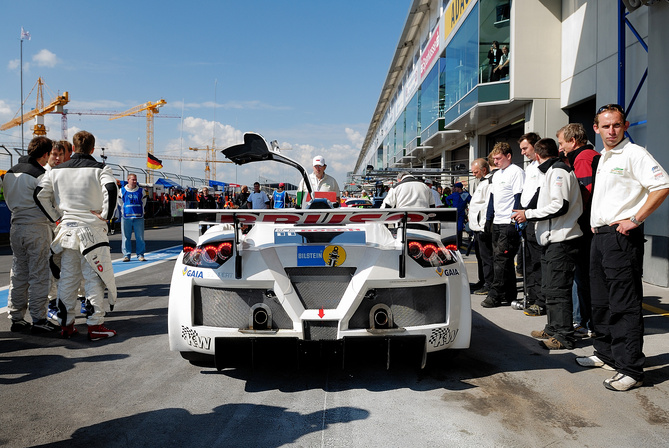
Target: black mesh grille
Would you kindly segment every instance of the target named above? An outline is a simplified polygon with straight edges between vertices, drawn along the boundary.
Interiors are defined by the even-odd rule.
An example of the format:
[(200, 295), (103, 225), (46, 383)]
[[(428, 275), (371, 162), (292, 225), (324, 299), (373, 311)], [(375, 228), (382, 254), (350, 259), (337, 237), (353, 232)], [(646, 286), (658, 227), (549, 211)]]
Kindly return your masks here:
[(355, 272), (355, 268), (343, 267), (296, 267), (294, 268), (286, 268), (286, 272), (290, 279), (305, 309), (335, 309), (339, 304), (343, 295)]
[(330, 340), (337, 340), (338, 321), (304, 321), (304, 339), (313, 341)]
[(194, 300), (194, 324), (218, 327), (245, 329), (249, 328), (249, 320), (252, 307), (257, 304), (265, 304), (272, 311), (272, 329), (293, 329), (292, 322), (283, 308), (275, 297), (267, 298), (265, 289), (221, 289), (196, 286)]
[(395, 327), (408, 327), (446, 322), (446, 284), (424, 287), (376, 289), (376, 299), (363, 299), (363, 300), (349, 322), (349, 329), (363, 329), (370, 328), (369, 321), (369, 312), (376, 304), (385, 304), (391, 309)]

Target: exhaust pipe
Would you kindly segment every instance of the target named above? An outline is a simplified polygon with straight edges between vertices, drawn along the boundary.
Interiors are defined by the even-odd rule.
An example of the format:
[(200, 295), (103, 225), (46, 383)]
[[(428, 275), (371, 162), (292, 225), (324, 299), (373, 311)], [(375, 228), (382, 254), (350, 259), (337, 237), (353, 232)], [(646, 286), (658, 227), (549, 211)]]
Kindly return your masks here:
[(256, 304), (251, 308), (250, 321), (250, 325), (251, 329), (256, 330), (268, 330), (272, 328), (272, 324), (271, 311), (265, 304)]
[(390, 309), (387, 305), (383, 304), (376, 304), (370, 311), (370, 329), (388, 329), (393, 328), (393, 320), (392, 313)]

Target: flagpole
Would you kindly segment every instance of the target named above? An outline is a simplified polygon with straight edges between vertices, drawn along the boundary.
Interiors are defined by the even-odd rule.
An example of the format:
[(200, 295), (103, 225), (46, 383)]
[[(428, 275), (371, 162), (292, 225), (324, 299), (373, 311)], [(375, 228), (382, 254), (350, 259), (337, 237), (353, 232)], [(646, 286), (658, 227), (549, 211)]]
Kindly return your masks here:
[(23, 87), (22, 70), (23, 66), (22, 61), (22, 54), (23, 32), (22, 28), (22, 33), (20, 41), (20, 89), (21, 101), (20, 99), (21, 111), (21, 151), (23, 154), (24, 146), (24, 124), (23, 117), (24, 113), (23, 106)]

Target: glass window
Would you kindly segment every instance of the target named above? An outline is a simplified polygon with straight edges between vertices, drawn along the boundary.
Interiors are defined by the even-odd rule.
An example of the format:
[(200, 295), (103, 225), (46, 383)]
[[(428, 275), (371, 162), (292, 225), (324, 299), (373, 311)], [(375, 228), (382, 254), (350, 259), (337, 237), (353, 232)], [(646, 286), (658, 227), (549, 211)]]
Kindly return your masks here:
[(480, 31), (479, 52), (480, 72), (479, 79), (481, 83), (508, 80), (511, 48), (509, 43), (510, 39), (510, 0), (481, 0), (479, 4), (480, 10)]
[(426, 77), (421, 86), (420, 119), (421, 128), (425, 129), (431, 125), (438, 118), (439, 110), (439, 67), (441, 63), (441, 60), (435, 64)]
[(412, 98), (407, 105), (406, 110), (406, 142), (407, 144), (415, 139), (419, 135), (420, 131), (418, 120), (418, 102), (419, 92), (416, 92)]
[(479, 78), (479, 55), (478, 20), (477, 4), (447, 46), (442, 66), (440, 72), (440, 80), (442, 91), (442, 102), (441, 113), (448, 109), (461, 99), (476, 86)]

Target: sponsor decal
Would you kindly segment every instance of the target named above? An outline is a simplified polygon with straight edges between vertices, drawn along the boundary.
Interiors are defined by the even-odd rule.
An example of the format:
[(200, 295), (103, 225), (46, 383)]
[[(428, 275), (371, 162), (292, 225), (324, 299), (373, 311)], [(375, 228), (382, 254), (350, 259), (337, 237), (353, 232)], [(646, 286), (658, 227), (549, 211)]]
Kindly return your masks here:
[(621, 176), (625, 175), (624, 174), (624, 169), (622, 168), (613, 168), (612, 170), (611, 168), (610, 174)]
[(428, 340), (429, 344), (434, 347), (439, 347), (451, 344), (455, 340), (459, 330), (457, 329), (453, 330), (448, 327), (441, 327), (443, 328), (433, 329), (430, 336)]
[(436, 58), (439, 53), (441, 36), (439, 32), (439, 26), (437, 26), (435, 30), (431, 39), (424, 50), (421, 58), (421, 62), (420, 66), (421, 70), (421, 79), (425, 74), (425, 73), (431, 65), (431, 64)]
[(102, 265), (98, 264), (97, 266), (97, 270), (100, 272), (103, 272), (104, 269)]
[(462, 18), (464, 13), (472, 0), (452, 0), (445, 9), (444, 14), (444, 37), (448, 38), (453, 30), (457, 25)]
[(198, 278), (203, 278), (203, 271), (196, 270), (194, 269), (190, 269), (186, 267), (182, 270), (182, 276)]
[(664, 178), (664, 173), (661, 167), (657, 166), (655, 166), (651, 168), (653, 175), (656, 179), (663, 178)]
[(209, 337), (201, 336), (193, 329), (182, 325), (182, 337), (187, 344), (193, 347), (204, 349), (209, 351), (211, 346), (211, 338)]
[[(288, 224), (364, 224), (368, 222), (398, 222), (402, 220), (404, 213), (390, 210), (389, 211), (359, 212), (341, 212), (305, 211), (297, 213), (274, 213), (252, 212), (220, 213), (220, 223), (226, 223), (233, 224), (235, 216), (239, 223), (248, 225), (259, 223)], [(430, 221), (443, 217), (445, 221), (455, 222), (456, 211), (435, 209), (429, 212), (413, 211), (407, 214), (408, 222), (415, 223)], [(325, 231), (332, 231), (331, 228)]]
[(335, 245), (331, 246), (328, 246), (324, 249), (323, 254), (323, 259), (326, 265), (333, 267), (342, 265), (346, 258), (346, 253), (343, 247)]
[(445, 269), (439, 267), (435, 269), (437, 270), (436, 271), (439, 276), (444, 276), (442, 275), (449, 276), (460, 275), (458, 269), (453, 268)]
[(324, 266), (325, 264), (323, 254), (325, 247), (323, 246), (297, 246), (297, 266)]
[(564, 179), (562, 176), (557, 176), (555, 182), (555, 184), (557, 187), (561, 187), (563, 185)]

